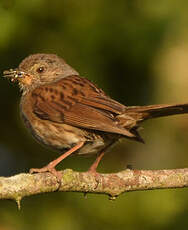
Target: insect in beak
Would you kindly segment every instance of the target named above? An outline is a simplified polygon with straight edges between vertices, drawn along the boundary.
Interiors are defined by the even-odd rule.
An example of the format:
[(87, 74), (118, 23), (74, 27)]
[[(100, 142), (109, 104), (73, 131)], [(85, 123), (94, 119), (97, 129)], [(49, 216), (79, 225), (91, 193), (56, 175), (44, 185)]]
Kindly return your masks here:
[(16, 69), (11, 69), (9, 70), (5, 70), (3, 73), (3, 77), (8, 78), (12, 81), (10, 82), (15, 82), (16, 81), (20, 79), (18, 78), (23, 78), (25, 75), (25, 73)]

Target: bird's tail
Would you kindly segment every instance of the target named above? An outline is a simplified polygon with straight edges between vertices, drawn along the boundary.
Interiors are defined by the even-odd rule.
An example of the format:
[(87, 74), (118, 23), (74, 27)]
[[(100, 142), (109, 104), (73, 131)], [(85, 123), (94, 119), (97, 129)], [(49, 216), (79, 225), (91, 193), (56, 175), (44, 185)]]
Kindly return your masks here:
[(188, 104), (172, 104), (174, 105), (166, 104), (159, 105), (141, 106), (131, 106), (126, 108), (125, 113), (122, 114), (117, 116), (117, 119), (120, 125), (127, 129), (133, 134), (135, 135), (132, 139), (144, 143), (144, 141), (140, 135), (138, 131), (139, 124), (144, 121), (149, 119), (154, 118), (172, 115), (188, 113)]
[(167, 104), (162, 104), (158, 105), (142, 106), (133, 106), (127, 107), (126, 112), (127, 115), (136, 120), (139, 122), (141, 122), (148, 119), (160, 117), (173, 115), (180, 114), (188, 113), (188, 104), (171, 104), (173, 105)]

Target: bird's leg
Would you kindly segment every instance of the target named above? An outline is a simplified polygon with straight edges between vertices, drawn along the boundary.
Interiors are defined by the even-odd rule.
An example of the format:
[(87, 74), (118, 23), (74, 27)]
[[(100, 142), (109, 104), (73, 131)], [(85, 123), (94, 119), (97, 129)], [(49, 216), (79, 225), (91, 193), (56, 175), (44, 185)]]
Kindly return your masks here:
[(95, 170), (97, 169), (99, 163), (104, 155), (105, 151), (104, 149), (103, 151), (102, 151), (98, 154), (96, 159), (90, 167), (87, 172), (91, 174), (95, 177), (96, 183), (96, 187), (94, 188), (97, 188), (100, 181), (99, 173)]
[(92, 165), (90, 167), (88, 171), (89, 172), (95, 174), (97, 174), (96, 170), (98, 166), (99, 163), (104, 155), (104, 151), (103, 151), (99, 153), (96, 159)]
[(42, 168), (31, 168), (29, 172), (32, 173), (51, 172), (49, 173), (52, 173), (58, 180), (59, 181), (60, 181), (62, 176), (61, 172), (57, 171), (55, 168), (57, 164), (58, 164), (64, 159), (77, 150), (81, 148), (84, 144), (84, 142), (81, 142), (66, 152), (56, 159), (52, 161), (47, 165)]
[(92, 164), (88, 170), (89, 173), (92, 173), (96, 175), (97, 177), (98, 173), (96, 172), (97, 166), (98, 168), (99, 163), (104, 155), (106, 151), (114, 142), (113, 142), (109, 144), (98, 154), (98, 155), (96, 159), (93, 164)]

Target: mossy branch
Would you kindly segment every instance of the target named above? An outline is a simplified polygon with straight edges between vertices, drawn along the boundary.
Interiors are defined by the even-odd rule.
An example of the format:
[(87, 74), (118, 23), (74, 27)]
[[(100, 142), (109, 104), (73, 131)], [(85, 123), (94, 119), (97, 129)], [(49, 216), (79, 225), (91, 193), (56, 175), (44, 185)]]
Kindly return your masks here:
[(160, 189), (177, 188), (188, 187), (188, 168), (183, 169), (161, 170), (135, 170), (127, 169), (123, 171), (117, 173), (109, 174), (100, 174), (96, 175), (86, 172), (76, 172), (70, 169), (62, 170), (62, 176), (61, 185), (59, 185), (58, 181), (53, 175), (49, 173), (27, 174), (24, 173), (9, 177), (0, 177), (0, 199), (11, 199), (15, 200), (19, 203), (22, 198), (28, 196), (49, 192), (59, 191), (66, 192), (76, 192), (91, 193), (106, 194), (113, 198), (114, 198), (125, 192), (132, 191), (146, 190), (155, 189)]

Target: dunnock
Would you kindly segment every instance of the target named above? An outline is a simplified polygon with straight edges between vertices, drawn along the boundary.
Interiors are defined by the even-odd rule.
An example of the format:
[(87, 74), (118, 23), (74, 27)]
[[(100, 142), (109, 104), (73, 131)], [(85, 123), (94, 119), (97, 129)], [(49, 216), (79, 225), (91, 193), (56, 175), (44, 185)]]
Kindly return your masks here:
[(120, 138), (128, 138), (137, 141), (144, 142), (137, 130), (140, 123), (148, 119), (158, 117), (184, 113), (188, 113), (188, 104), (161, 105), (141, 106), (126, 106), (121, 104), (107, 96), (102, 90), (85, 78), (80, 77), (78, 72), (71, 67), (61, 58), (53, 54), (34, 54), (26, 58), (22, 61), (17, 69), (4, 71), (4, 76), (11, 79), (13, 82), (17, 81), (22, 91), (22, 96), (20, 106), (22, 116), (26, 125), (30, 130), (33, 136), (41, 143), (54, 149), (59, 152), (64, 152), (61, 156), (44, 167), (39, 169), (31, 169), (30, 172), (44, 172), (49, 171), (59, 178), (59, 174), (55, 167), (58, 163), (71, 154), (78, 154), (82, 155), (89, 154), (98, 154), (97, 158), (88, 171), (95, 173), (99, 162), (104, 154), (105, 150), (108, 148)]

